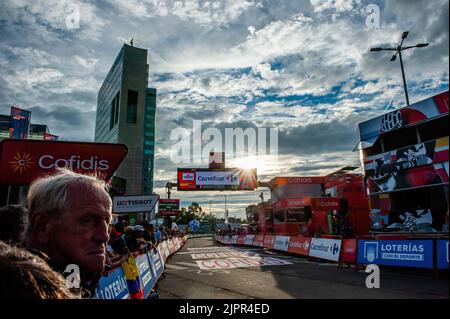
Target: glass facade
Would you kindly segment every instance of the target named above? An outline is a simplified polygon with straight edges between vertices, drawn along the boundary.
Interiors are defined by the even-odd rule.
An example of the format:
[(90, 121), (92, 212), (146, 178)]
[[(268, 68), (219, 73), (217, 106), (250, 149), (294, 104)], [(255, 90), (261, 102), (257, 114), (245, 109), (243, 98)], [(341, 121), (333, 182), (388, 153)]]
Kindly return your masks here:
[(114, 175), (126, 181), (126, 195), (139, 195), (153, 193), (154, 147), (156, 99), (156, 89), (148, 89), (148, 80), (147, 50), (134, 47), (125, 44), (122, 48), (98, 93), (97, 115), (96, 122), (95, 140), (99, 142), (114, 143), (121, 143), (128, 146), (128, 154)]
[(148, 88), (146, 91), (146, 95), (144, 129), (144, 143), (143, 147), (144, 151), (143, 176), (143, 187), (144, 193), (153, 193), (153, 182), (154, 160), (155, 129), (156, 101), (156, 89)]

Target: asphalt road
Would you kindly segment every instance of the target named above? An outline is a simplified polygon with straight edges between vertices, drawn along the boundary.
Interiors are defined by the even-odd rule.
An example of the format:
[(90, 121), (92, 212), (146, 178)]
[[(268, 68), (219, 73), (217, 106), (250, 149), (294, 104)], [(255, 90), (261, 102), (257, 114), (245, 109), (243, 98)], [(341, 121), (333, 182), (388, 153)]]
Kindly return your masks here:
[[(449, 298), (449, 283), (447, 274), (436, 279), (430, 271), (380, 268), (380, 288), (368, 289), (365, 284), (367, 274), (362, 270), (356, 271), (351, 268), (338, 269), (336, 264), (323, 262), (309, 261), (304, 257), (275, 252), (253, 247), (231, 247), (214, 242), (212, 238), (195, 238), (187, 241), (183, 248), (169, 258), (166, 263), (165, 275), (158, 283), (157, 289), (161, 299), (245, 299), (262, 298), (267, 299), (346, 298), (385, 298), (392, 299), (405, 298), (434, 299)], [(268, 264), (263, 266), (257, 264), (262, 262)]]

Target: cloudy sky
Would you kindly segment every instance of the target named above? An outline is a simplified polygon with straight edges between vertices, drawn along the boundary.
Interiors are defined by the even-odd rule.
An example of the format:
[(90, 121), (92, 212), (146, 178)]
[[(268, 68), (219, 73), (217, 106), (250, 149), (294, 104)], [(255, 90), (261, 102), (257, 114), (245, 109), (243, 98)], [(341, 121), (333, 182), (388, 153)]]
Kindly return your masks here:
[[(405, 104), (399, 62), (389, 62), (391, 52), (369, 53), (369, 47), (396, 45), (403, 31), (410, 31), (406, 45), (429, 41), (427, 48), (404, 51), (404, 58), (411, 103), (448, 89), (449, 73), (449, 6), (447, 0), (393, 1), (331, 0), (223, 0), (213, 1), (133, 0), (125, 1), (113, 0), (91, 1), (47, 0), (43, 1), (1, 0), (0, 7), (0, 114), (9, 114), (10, 105), (17, 105), (32, 111), (32, 122), (49, 124), (51, 132), (66, 140), (93, 141), (97, 93), (122, 44), (134, 37), (134, 45), (148, 49), (149, 85), (158, 89), (157, 123), (165, 123), (157, 127), (155, 180), (158, 191), (163, 197), (165, 181), (176, 181), (176, 165), (168, 158), (175, 142), (170, 140), (170, 133), (177, 127), (192, 129), (192, 120), (202, 120), (202, 127), (278, 128), (278, 161), (262, 158), (257, 161), (226, 159), (230, 166), (253, 163), (258, 169), (260, 181), (279, 175), (316, 175), (328, 173), (345, 165), (358, 165), (358, 154), (352, 151), (357, 142), (357, 123)], [(224, 193), (173, 193), (185, 205), (196, 199), (209, 210), (210, 199), (213, 212), (223, 217)], [(259, 192), (228, 193), (228, 206), (231, 215), (242, 216), (246, 205), (258, 202)], [(72, 19), (79, 11), (79, 23)]]

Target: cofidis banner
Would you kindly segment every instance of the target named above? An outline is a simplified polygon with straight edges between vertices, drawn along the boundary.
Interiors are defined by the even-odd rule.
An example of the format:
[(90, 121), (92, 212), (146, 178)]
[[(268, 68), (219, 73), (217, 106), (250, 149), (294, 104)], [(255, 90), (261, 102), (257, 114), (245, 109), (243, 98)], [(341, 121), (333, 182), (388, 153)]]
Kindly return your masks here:
[(99, 283), (98, 288), (93, 298), (96, 299), (129, 299), (129, 293), (127, 284), (124, 275), (122, 268), (119, 268), (109, 273), (107, 277), (101, 277)]
[(433, 244), (432, 240), (360, 240), (358, 243), (358, 263), (365, 264), (374, 264), (383, 265), (422, 268), (433, 268)]
[(155, 281), (152, 275), (152, 273), (150, 265), (149, 260), (146, 254), (144, 254), (139, 256), (135, 259), (139, 274), (144, 293), (144, 298), (147, 298), (149, 294), (155, 283)]
[(446, 240), (437, 240), (437, 265), (438, 269), (449, 269), (449, 241), (448, 239)]

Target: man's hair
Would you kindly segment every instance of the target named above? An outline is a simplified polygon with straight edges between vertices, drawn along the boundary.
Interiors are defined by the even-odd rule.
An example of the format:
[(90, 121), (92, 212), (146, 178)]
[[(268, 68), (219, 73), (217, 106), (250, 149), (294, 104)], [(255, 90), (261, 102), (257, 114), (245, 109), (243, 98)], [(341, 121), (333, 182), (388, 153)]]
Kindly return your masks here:
[(0, 208), (0, 240), (8, 242), (18, 243), (19, 239), (19, 233), (25, 230), (28, 224), (28, 211), (25, 207), (17, 205), (9, 205)]
[(52, 270), (44, 260), (28, 251), (17, 247), (9, 246), (0, 240), (0, 299), (60, 299), (79, 298), (79, 295), (72, 293), (67, 287), (65, 279), (58, 273)]
[[(45, 211), (53, 217), (56, 218), (60, 217), (68, 208), (70, 204), (68, 196), (69, 188), (75, 186), (86, 186), (98, 191), (99, 196), (104, 196), (104, 191), (107, 191), (106, 183), (94, 176), (79, 174), (67, 169), (59, 169), (58, 173), (37, 179), (31, 184), (27, 198), (29, 213), (29, 220), (32, 221), (33, 214), (38, 211)], [(27, 232), (29, 234), (32, 226), (30, 222)], [(111, 206), (111, 200), (109, 196), (105, 196), (109, 202)]]

